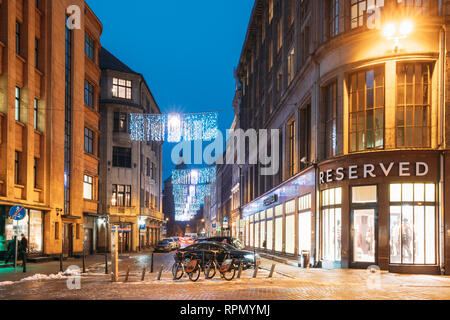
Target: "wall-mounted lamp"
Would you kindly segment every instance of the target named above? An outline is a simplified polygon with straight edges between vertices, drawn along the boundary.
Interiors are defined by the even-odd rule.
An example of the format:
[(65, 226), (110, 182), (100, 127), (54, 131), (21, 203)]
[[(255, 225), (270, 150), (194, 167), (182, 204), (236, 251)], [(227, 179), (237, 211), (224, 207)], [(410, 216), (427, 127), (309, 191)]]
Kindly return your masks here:
[(414, 29), (414, 23), (410, 20), (405, 20), (400, 23), (388, 22), (384, 27), (382, 32), (384, 37), (390, 40), (394, 40), (393, 52), (398, 53), (400, 49), (400, 40), (405, 39), (412, 33)]

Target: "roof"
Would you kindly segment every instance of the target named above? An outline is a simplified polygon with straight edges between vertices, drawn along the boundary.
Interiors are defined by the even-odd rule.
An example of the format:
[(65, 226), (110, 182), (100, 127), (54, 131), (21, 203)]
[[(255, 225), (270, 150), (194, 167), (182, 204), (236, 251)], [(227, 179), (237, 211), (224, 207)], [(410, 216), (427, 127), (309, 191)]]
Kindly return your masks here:
[(114, 70), (127, 73), (131, 73), (138, 74), (130, 68), (125, 64), (117, 58), (106, 49), (103, 46), (100, 51), (100, 69), (104, 70), (108, 69), (110, 70)]

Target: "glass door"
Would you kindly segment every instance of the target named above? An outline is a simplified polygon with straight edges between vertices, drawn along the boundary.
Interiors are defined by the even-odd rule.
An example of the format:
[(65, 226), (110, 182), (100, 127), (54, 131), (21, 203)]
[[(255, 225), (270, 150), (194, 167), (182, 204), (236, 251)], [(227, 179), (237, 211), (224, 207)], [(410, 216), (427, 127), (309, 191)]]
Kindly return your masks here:
[(353, 211), (353, 222), (354, 228), (353, 245), (353, 263), (375, 263), (375, 209), (358, 209)]

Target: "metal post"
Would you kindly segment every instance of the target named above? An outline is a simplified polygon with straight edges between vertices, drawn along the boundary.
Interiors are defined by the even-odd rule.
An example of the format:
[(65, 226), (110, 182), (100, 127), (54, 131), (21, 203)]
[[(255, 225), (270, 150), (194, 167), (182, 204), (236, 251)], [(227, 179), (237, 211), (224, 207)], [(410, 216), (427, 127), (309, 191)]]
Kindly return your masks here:
[(124, 282), (128, 282), (128, 281), (130, 270), (129, 266), (128, 265), (127, 270), (125, 280)]
[(273, 264), (272, 265), (268, 278), (272, 278), (273, 276), (273, 275), (275, 268), (275, 266), (277, 265)]
[(83, 270), (83, 274), (87, 273), (86, 272), (85, 263), (85, 248), (83, 245), (83, 255), (82, 259), (83, 258), (82, 262)]
[(239, 266), (237, 278), (238, 279), (242, 278), (241, 277), (242, 269), (242, 264), (240, 261)]
[(142, 274), (141, 281), (144, 281), (146, 272), (146, 268), (144, 266)]
[(15, 246), (14, 263), (14, 272), (17, 272), (17, 265), (18, 249), (18, 222), (16, 219), (16, 231)]
[(258, 267), (256, 265), (255, 267), (253, 275), (253, 278), (256, 278), (257, 276), (258, 271)]
[(161, 265), (160, 270), (159, 269), (157, 280), (161, 280), (161, 276), (163, 271), (164, 265)]
[(63, 272), (63, 255), (61, 252), (60, 257), (60, 272)]
[(118, 260), (118, 235), (117, 228), (115, 231), (111, 233), (111, 251), (112, 271), (112, 281), (114, 282), (118, 282), (119, 273)]
[(154, 254), (152, 251), (151, 260), (151, 273), (155, 272), (154, 271)]
[(27, 253), (25, 250), (23, 257), (23, 273), (26, 273), (26, 263)]

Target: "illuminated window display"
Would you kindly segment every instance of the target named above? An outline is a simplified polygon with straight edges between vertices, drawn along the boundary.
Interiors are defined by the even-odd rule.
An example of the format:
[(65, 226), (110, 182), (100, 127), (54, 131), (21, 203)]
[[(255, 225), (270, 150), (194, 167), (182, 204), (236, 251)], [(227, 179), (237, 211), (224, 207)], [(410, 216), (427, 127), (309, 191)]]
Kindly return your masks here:
[(273, 208), (271, 208), (267, 210), (267, 250), (273, 250)]
[(250, 219), (250, 233), (249, 231), (250, 239), (250, 247), (254, 247), (254, 216), (251, 216)]
[(311, 249), (311, 194), (299, 198), (299, 204), (298, 208), (299, 212), (298, 226), (299, 230), (299, 255), (303, 251), (310, 251)]
[[(43, 217), (41, 211), (31, 210), (27, 210), (27, 214), (24, 219), (18, 222), (18, 239), (20, 240), (23, 233), (28, 241), (28, 253), (43, 253)], [(9, 216), (5, 216), (4, 233), (4, 237), (5, 241), (11, 240), (16, 234), (16, 222), (10, 219), (9, 220)], [(5, 248), (6, 251), (6, 241), (5, 244), (4, 242)]]
[(414, 184), (392, 184), (390, 187), (390, 263), (395, 264), (428, 265), (432, 265), (436, 264), (436, 203), (436, 188), (434, 184), (429, 184), (418, 183)]
[(286, 253), (291, 254), (295, 254), (295, 200), (294, 200), (287, 202), (285, 207), (286, 209), (286, 220), (285, 241), (285, 247)]
[(264, 249), (266, 244), (265, 241), (266, 241), (265, 232), (266, 225), (265, 218), (265, 213), (264, 211), (260, 213), (260, 217), (261, 221), (260, 224), (260, 248)]
[(247, 247), (250, 245), (249, 238), (250, 238), (249, 235), (249, 221), (247, 217), (245, 220), (245, 243)]
[(283, 237), (283, 219), (282, 215), (283, 211), (282, 205), (278, 205), (280, 206), (275, 207), (275, 251), (280, 252), (282, 251)]
[(255, 215), (256, 219), (254, 220), (259, 220), (255, 222), (255, 248), (259, 248), (260, 244), (259, 241), (260, 229), (259, 214)]
[(321, 210), (322, 216), (322, 243), (323, 247), (322, 250), (323, 259), (331, 261), (341, 261), (341, 214), (342, 192), (342, 188), (336, 188), (323, 191), (322, 194), (322, 206)]

